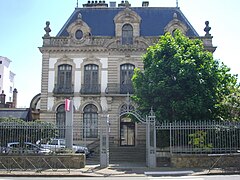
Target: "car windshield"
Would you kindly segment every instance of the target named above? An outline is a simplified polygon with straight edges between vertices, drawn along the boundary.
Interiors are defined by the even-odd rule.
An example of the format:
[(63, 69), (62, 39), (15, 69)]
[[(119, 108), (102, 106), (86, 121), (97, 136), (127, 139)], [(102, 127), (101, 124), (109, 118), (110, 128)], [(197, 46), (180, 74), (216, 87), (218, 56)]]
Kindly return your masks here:
[(51, 145), (58, 145), (58, 140), (53, 140), (48, 143)]

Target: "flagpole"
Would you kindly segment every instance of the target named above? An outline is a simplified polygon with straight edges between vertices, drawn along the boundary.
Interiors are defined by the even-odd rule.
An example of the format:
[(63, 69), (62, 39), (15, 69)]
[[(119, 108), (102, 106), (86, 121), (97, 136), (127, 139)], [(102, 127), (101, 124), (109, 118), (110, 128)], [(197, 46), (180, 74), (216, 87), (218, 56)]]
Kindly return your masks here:
[(65, 132), (66, 148), (72, 149), (73, 145), (73, 101), (71, 100), (66, 99), (65, 101), (66, 123)]

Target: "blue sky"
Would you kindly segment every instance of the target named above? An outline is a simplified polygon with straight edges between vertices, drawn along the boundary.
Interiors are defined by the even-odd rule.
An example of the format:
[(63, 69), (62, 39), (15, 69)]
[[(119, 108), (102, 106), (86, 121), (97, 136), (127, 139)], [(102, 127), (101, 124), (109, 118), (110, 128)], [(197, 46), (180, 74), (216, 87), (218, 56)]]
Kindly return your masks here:
[[(52, 30), (50, 34), (51, 36), (55, 36), (75, 9), (77, 0), (0, 0), (0, 56), (5, 56), (12, 60), (10, 67), (13, 72), (16, 73), (15, 82), (15, 86), (18, 90), (18, 107), (28, 107), (32, 98), (41, 91), (41, 54), (37, 48), (42, 46), (42, 37), (45, 32), (43, 29), (47, 20), (51, 22), (50, 26)], [(240, 13), (239, 9), (240, 5), (240, 0), (223, 1), (215, 0), (178, 0), (178, 3), (181, 10), (201, 37), (205, 34), (204, 29), (206, 19), (210, 22), (211, 31), (210, 32), (213, 37), (213, 45), (218, 47), (213, 57), (223, 62), (229, 67), (230, 67), (233, 74), (240, 74), (240, 62), (238, 53), (240, 50), (239, 46), (240, 38), (240, 25), (239, 21), (240, 17)], [(176, 7), (176, 0), (149, 0), (149, 6), (154, 7)], [(140, 7), (143, 1), (129, 0), (132, 6), (136, 7)], [(88, 0), (79, 0), (79, 7), (81, 7)], [(121, 0), (110, 0), (119, 3)]]

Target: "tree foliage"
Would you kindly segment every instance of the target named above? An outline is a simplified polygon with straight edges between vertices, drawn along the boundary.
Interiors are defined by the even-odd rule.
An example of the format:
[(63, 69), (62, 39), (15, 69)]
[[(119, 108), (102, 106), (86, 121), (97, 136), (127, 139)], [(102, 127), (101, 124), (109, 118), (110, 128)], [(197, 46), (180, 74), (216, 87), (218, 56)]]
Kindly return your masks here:
[(229, 73), (230, 69), (222, 63), (213, 59), (212, 53), (205, 50), (202, 41), (198, 39), (190, 39), (177, 30), (173, 37), (169, 32), (162, 36), (161, 35), (159, 42), (148, 48), (146, 53), (143, 57), (144, 70), (135, 69), (132, 81), (133, 79), (134, 92), (133, 99), (139, 106), (140, 111), (147, 113), (152, 106), (159, 121), (163, 121), (166, 120), (171, 122), (177, 120), (192, 120), (215, 119), (220, 110), (219, 105), (226, 95), (232, 94), (232, 87), (236, 85), (237, 78)]
[(236, 86), (232, 91), (232, 93), (224, 97), (222, 101), (220, 102), (219, 107), (220, 108), (219, 119), (226, 120), (226, 119), (230, 121), (240, 121), (240, 86)]

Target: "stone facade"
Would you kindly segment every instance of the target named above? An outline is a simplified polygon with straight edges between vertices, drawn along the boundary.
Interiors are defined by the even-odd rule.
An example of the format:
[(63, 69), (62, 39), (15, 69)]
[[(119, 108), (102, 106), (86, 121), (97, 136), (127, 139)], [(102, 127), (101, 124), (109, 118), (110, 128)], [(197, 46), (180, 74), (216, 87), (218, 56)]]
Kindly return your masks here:
[(207, 155), (203, 154), (199, 155), (176, 155), (171, 157), (171, 164), (173, 167), (180, 168), (205, 168), (210, 170), (213, 168), (239, 168), (239, 162), (240, 158), (239, 154), (235, 153), (237, 154), (219, 154)]
[[(46, 121), (56, 123), (58, 110), (59, 106), (63, 104), (65, 98), (73, 99), (74, 105), (74, 142), (90, 144), (98, 140), (98, 136), (92, 138), (84, 136), (84, 118), (85, 108), (89, 105), (93, 105), (97, 110), (97, 125), (93, 126), (99, 131), (101, 116), (104, 114), (109, 114), (110, 122), (110, 145), (114, 147), (128, 146), (131, 147), (141, 146), (145, 144), (145, 127), (143, 124), (134, 122), (126, 118), (120, 116), (120, 112), (123, 105), (126, 104), (128, 93), (132, 94), (131, 84), (123, 84), (131, 86), (123, 86), (122, 79), (126, 80), (124, 76), (132, 76), (127, 73), (132, 73), (133, 69), (124, 71), (124, 68), (135, 67), (143, 69), (143, 66), (141, 58), (148, 47), (158, 41), (160, 35), (168, 31), (172, 33), (175, 29), (179, 29), (185, 34), (191, 36), (191, 38), (202, 38), (207, 48), (212, 52), (216, 49), (212, 46), (212, 37), (199, 37), (195, 31), (178, 8), (152, 8), (145, 7), (131, 8), (126, 0), (126, 4), (121, 4), (121, 7), (109, 8), (106, 5), (92, 8), (91, 4), (86, 4), (81, 8), (76, 9), (55, 38), (50, 35), (49, 21), (45, 29), (46, 33), (43, 38), (43, 45), (39, 48), (42, 54), (42, 73), (41, 92), (40, 119)], [(168, 21), (154, 35), (153, 29), (151, 32), (151, 27), (145, 27), (152, 18), (145, 18), (152, 10), (157, 15), (156, 10), (164, 14), (165, 13), (172, 14)], [(71, 68), (71, 86), (69, 91), (58, 91), (59, 76), (59, 66), (66, 65)], [(85, 84), (92, 85), (86, 81), (86, 69), (89, 64), (93, 67), (97, 67), (97, 75), (93, 75), (97, 81), (95, 84), (95, 92)], [(97, 19), (91, 22), (91, 14), (100, 11), (99, 16), (103, 16), (108, 12), (111, 26), (105, 23), (106, 31), (100, 32), (103, 24), (95, 25), (99, 23)], [(158, 17), (155, 17), (156, 24), (158, 24)], [(126, 39), (126, 44), (123, 36), (131, 39)], [(125, 36), (125, 27), (128, 34)], [(111, 27), (115, 30), (110, 32)], [(90, 124), (87, 128), (92, 128)], [(95, 15), (94, 18), (100, 18)], [(104, 22), (103, 18), (99, 20)]]

